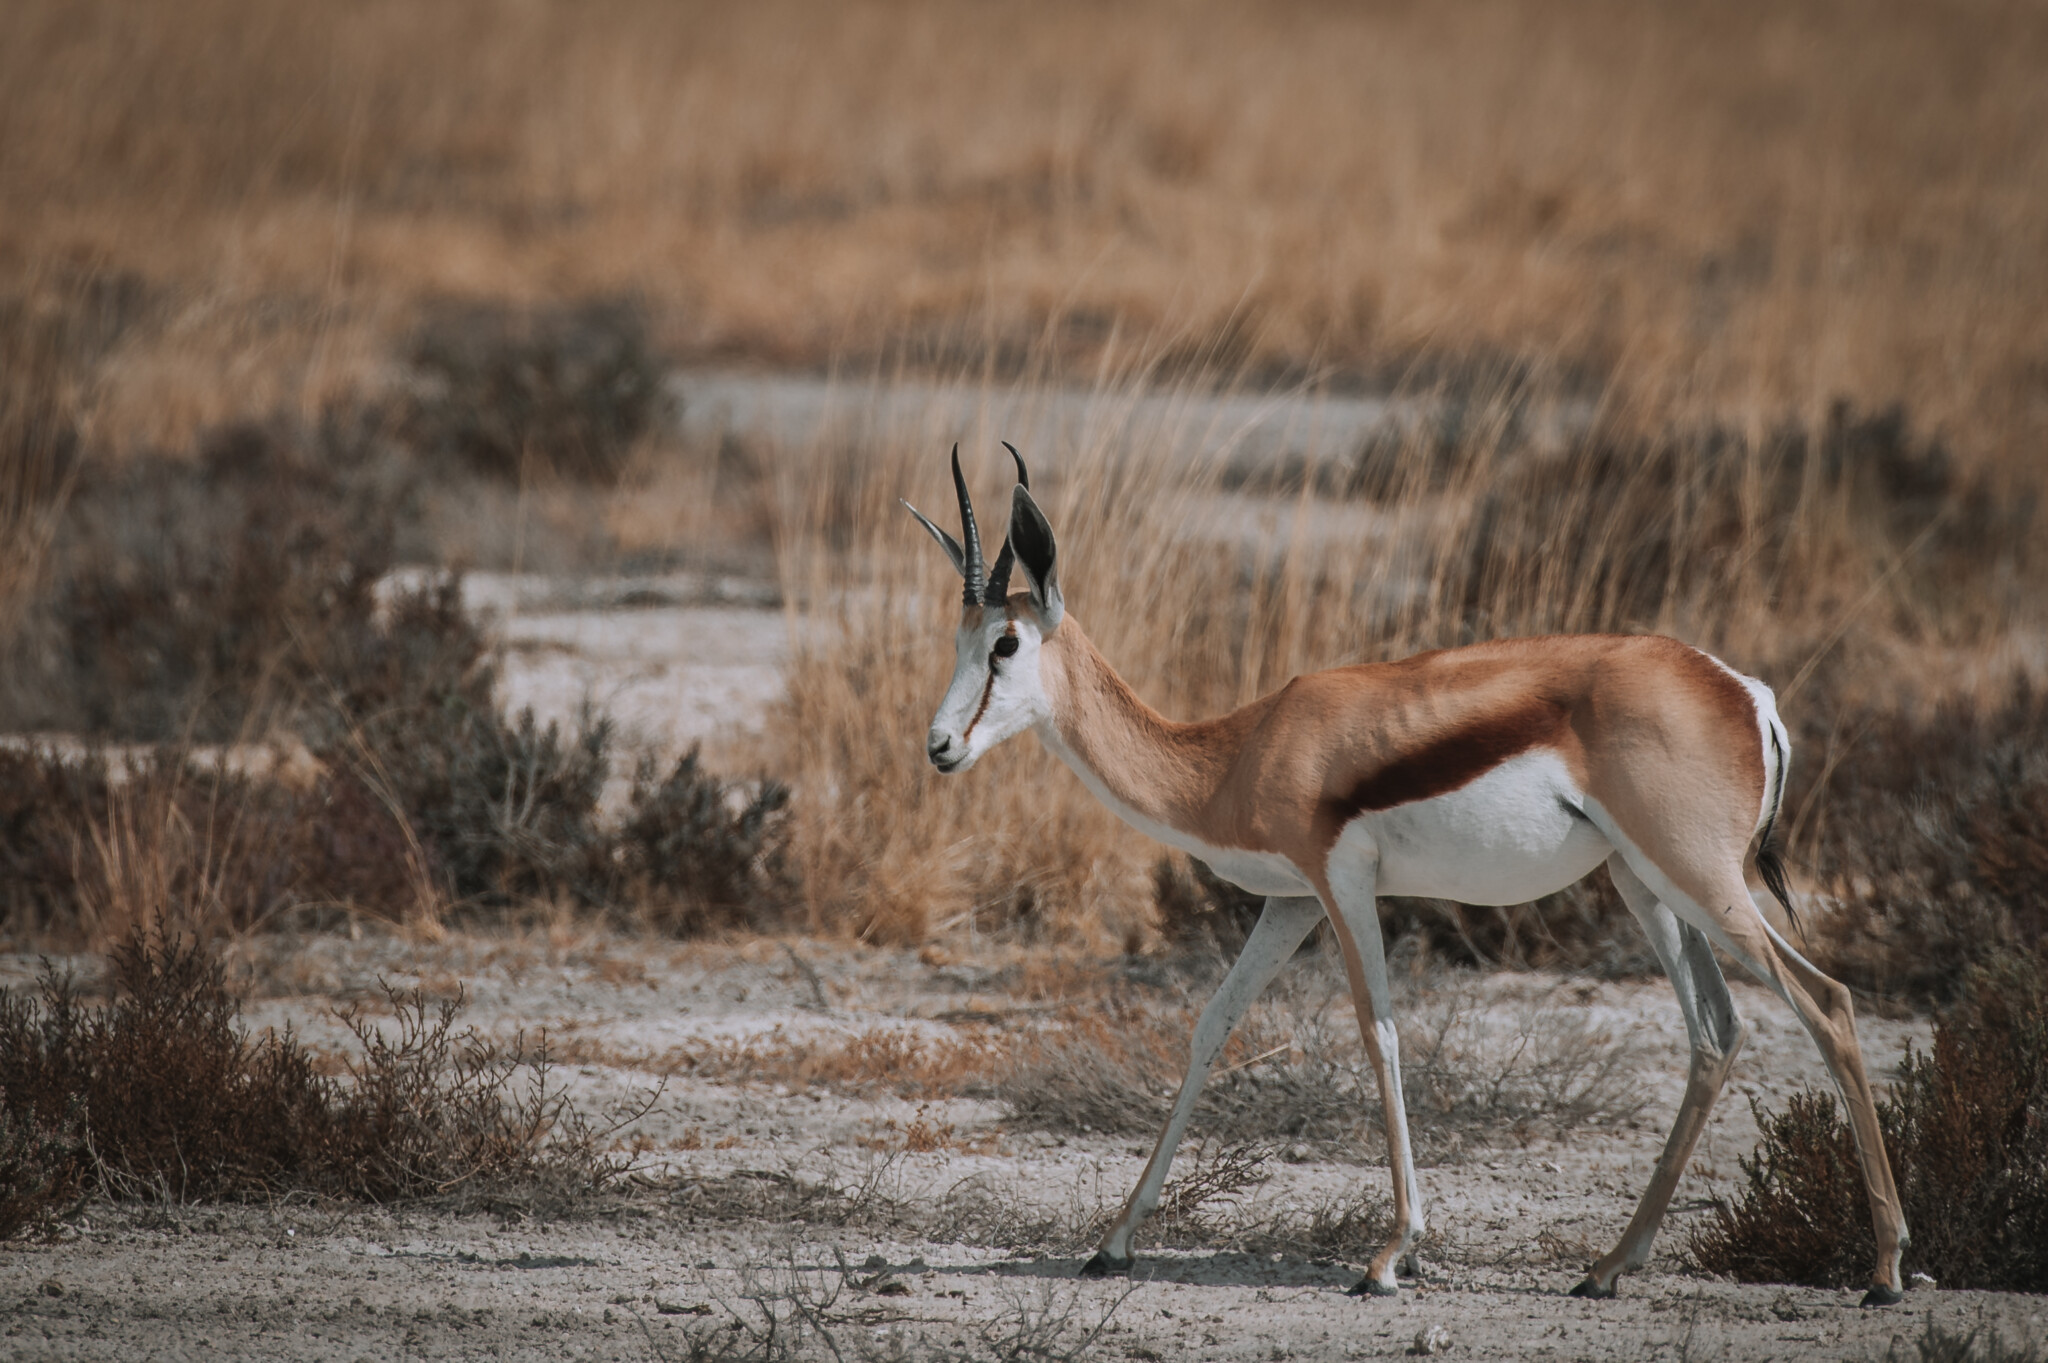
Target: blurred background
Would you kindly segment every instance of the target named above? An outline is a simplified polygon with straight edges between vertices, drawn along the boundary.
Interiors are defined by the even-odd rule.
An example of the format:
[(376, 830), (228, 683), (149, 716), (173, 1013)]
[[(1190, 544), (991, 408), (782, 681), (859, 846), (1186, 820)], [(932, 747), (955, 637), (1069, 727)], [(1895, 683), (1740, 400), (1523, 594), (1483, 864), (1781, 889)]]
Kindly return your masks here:
[[(1020, 443), (1060, 534), (1069, 607), (1146, 698), (1183, 718), (1244, 702), (1307, 669), (1552, 629), (1673, 632), (1773, 684), (1795, 736), (1790, 855), (1816, 953), (1863, 991), (1938, 999), (1985, 950), (2037, 941), (2048, 924), (2048, 737), (2040, 485), (2048, 412), (2048, 12), (2022, 3), (1454, 3), (786, 4), (15, 0), (0, 20), (0, 921), (16, 946), (101, 946), (149, 923), (230, 939), (270, 930), (581, 925), (660, 934), (792, 932), (966, 951), (985, 941), (1137, 955), (1234, 940), (1248, 920), (1238, 895), (1119, 826), (1028, 740), (945, 782), (922, 760), (922, 733), (950, 671), (954, 579), (895, 498), (951, 520), (944, 454), (956, 439), (985, 506), (1008, 487), (997, 439)], [(1603, 883), (1531, 910), (1388, 902), (1389, 926), (1457, 959), (1636, 973), (1652, 963)]]

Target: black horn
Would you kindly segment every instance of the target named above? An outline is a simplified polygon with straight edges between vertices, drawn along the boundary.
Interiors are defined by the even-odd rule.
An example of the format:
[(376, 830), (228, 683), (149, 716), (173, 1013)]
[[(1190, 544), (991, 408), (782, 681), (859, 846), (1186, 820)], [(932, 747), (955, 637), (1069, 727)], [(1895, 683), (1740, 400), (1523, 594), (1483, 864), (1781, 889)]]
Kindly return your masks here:
[[(1007, 535), (992, 569), (983, 598), (984, 605), (1001, 605), (1007, 598), (1009, 577), (1014, 558), (1013, 550)], [(1003, 446), (1011, 455), (1016, 465), (1018, 484), (1028, 489), (1028, 471), (1015, 446), (1004, 440)]]
[(963, 524), (963, 549), (964, 603), (970, 607), (982, 604), (987, 578), (986, 562), (982, 554), (978, 529), (968, 490), (961, 471), (957, 442), (952, 451), (951, 466)]

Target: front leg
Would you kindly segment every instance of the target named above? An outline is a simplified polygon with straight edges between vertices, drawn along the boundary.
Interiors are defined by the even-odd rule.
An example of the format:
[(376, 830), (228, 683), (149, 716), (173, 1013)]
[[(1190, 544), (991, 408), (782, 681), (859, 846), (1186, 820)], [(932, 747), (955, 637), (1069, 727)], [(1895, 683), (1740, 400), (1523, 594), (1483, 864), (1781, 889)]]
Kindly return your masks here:
[(1167, 1120), (1139, 1182), (1094, 1255), (1081, 1270), (1082, 1276), (1097, 1277), (1128, 1271), (1133, 1263), (1133, 1238), (1138, 1227), (1157, 1205), (1176, 1149), (1184, 1135), (1196, 1101), (1210, 1071), (1247, 1008), (1260, 996), (1324, 914), (1316, 898), (1267, 898), (1259, 920), (1212, 999), (1206, 1005), (1194, 1029), (1189, 1067)]
[(1322, 889), (1345, 966), (1361, 1034), (1381, 1091), (1388, 1156), (1394, 1185), (1394, 1231), (1388, 1243), (1372, 1261), (1364, 1278), (1352, 1290), (1353, 1295), (1395, 1296), (1395, 1264), (1409, 1256), (1426, 1227), (1411, 1147), (1400, 1075), (1399, 1052), (1382, 936), (1376, 908), (1377, 848), (1356, 830), (1340, 837), (1327, 861)]

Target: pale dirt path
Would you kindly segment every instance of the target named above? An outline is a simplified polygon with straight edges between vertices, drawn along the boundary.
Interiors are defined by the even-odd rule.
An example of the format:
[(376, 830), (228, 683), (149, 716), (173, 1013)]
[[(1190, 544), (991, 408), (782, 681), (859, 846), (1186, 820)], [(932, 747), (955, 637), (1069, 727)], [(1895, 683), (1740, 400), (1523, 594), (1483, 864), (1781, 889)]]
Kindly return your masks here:
[[(1680, 1084), (1677, 1014), (1661, 984), (1572, 984), (1570, 992), (1607, 1022), (1634, 1030), (1652, 1103), (1640, 1127), (1492, 1150), (1422, 1171), (1433, 1223), (1447, 1236), (1440, 1260), (1395, 1303), (1347, 1298), (1357, 1267), (1213, 1252), (1144, 1253), (1135, 1285), (1071, 1282), (1077, 1262), (813, 1227), (694, 1223), (654, 1192), (545, 1224), (407, 1210), (276, 1208), (98, 1209), (64, 1242), (0, 1249), (0, 1357), (30, 1359), (684, 1358), (687, 1334), (741, 1310), (750, 1283), (829, 1285), (878, 1254), (908, 1295), (882, 1296), (846, 1288), (826, 1312), (843, 1348), (899, 1337), (941, 1350), (980, 1339), (995, 1321), (1066, 1321), (1070, 1348), (1115, 1307), (1087, 1357), (1150, 1359), (1352, 1358), (1402, 1355), (1431, 1326), (1447, 1331), (1456, 1358), (1875, 1358), (1926, 1314), (2046, 1338), (2041, 1298), (1918, 1291), (1905, 1311), (1861, 1312), (1854, 1293), (1736, 1286), (1677, 1273), (1668, 1235), (1653, 1272), (1625, 1280), (1621, 1301), (1588, 1304), (1562, 1295), (1583, 1269), (1580, 1245), (1601, 1246), (1621, 1228), (1654, 1156)], [(946, 1035), (935, 1013), (1004, 1004), (989, 969), (921, 966), (911, 955), (814, 941), (790, 944), (819, 974), (826, 1012), (780, 942), (678, 945), (611, 939), (459, 939), (437, 944), (314, 938), (293, 951), (259, 941), (253, 1024), (292, 1023), (316, 1043), (339, 1041), (328, 1005), (372, 990), (376, 976), (445, 993), (461, 983), (473, 1001), (467, 1019), (499, 1036), (540, 1025), (596, 1054), (658, 1052), (694, 1037), (842, 1035), (880, 1027)], [(1023, 1205), (1092, 1209), (1119, 1201), (1140, 1161), (1142, 1140), (993, 1131), (994, 1107), (964, 1100), (925, 1105), (715, 1083), (675, 1077), (640, 1130), (661, 1145), (693, 1127), (730, 1148), (663, 1152), (683, 1175), (772, 1168), (842, 1178), (882, 1158), (866, 1148), (918, 1114), (993, 1138), (985, 1153), (901, 1154), (889, 1171), (899, 1196), (933, 1196), (977, 1174)], [(1736, 1077), (1771, 1100), (1822, 1075), (1816, 1057), (1781, 1006), (1743, 985), (1737, 1000), (1756, 1032)], [(1724, 1190), (1755, 1133), (1738, 1093), (1719, 1110), (1678, 1204)], [(1258, 1196), (1269, 1206), (1385, 1182), (1383, 1167), (1315, 1160), (1281, 1165)], [(571, 1078), (587, 1101), (649, 1089), (655, 1079), (629, 1065), (579, 1064)], [(1887, 1074), (1918, 1024), (1869, 1019), (1863, 1033), (1872, 1068)], [(1521, 976), (1491, 982), (1503, 999), (1551, 983)], [(33, 962), (0, 961), (0, 984), (20, 984)]]

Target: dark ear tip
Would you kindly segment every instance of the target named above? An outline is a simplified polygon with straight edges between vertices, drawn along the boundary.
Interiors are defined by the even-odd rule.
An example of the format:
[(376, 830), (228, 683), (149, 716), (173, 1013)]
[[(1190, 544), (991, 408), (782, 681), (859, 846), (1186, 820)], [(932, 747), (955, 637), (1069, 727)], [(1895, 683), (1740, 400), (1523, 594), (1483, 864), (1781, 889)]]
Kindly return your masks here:
[(1017, 480), (1019, 485), (1028, 487), (1029, 479), (1026, 465), (1016, 447), (1008, 441), (1001, 441), (1003, 447), (1010, 453), (1017, 467)]

